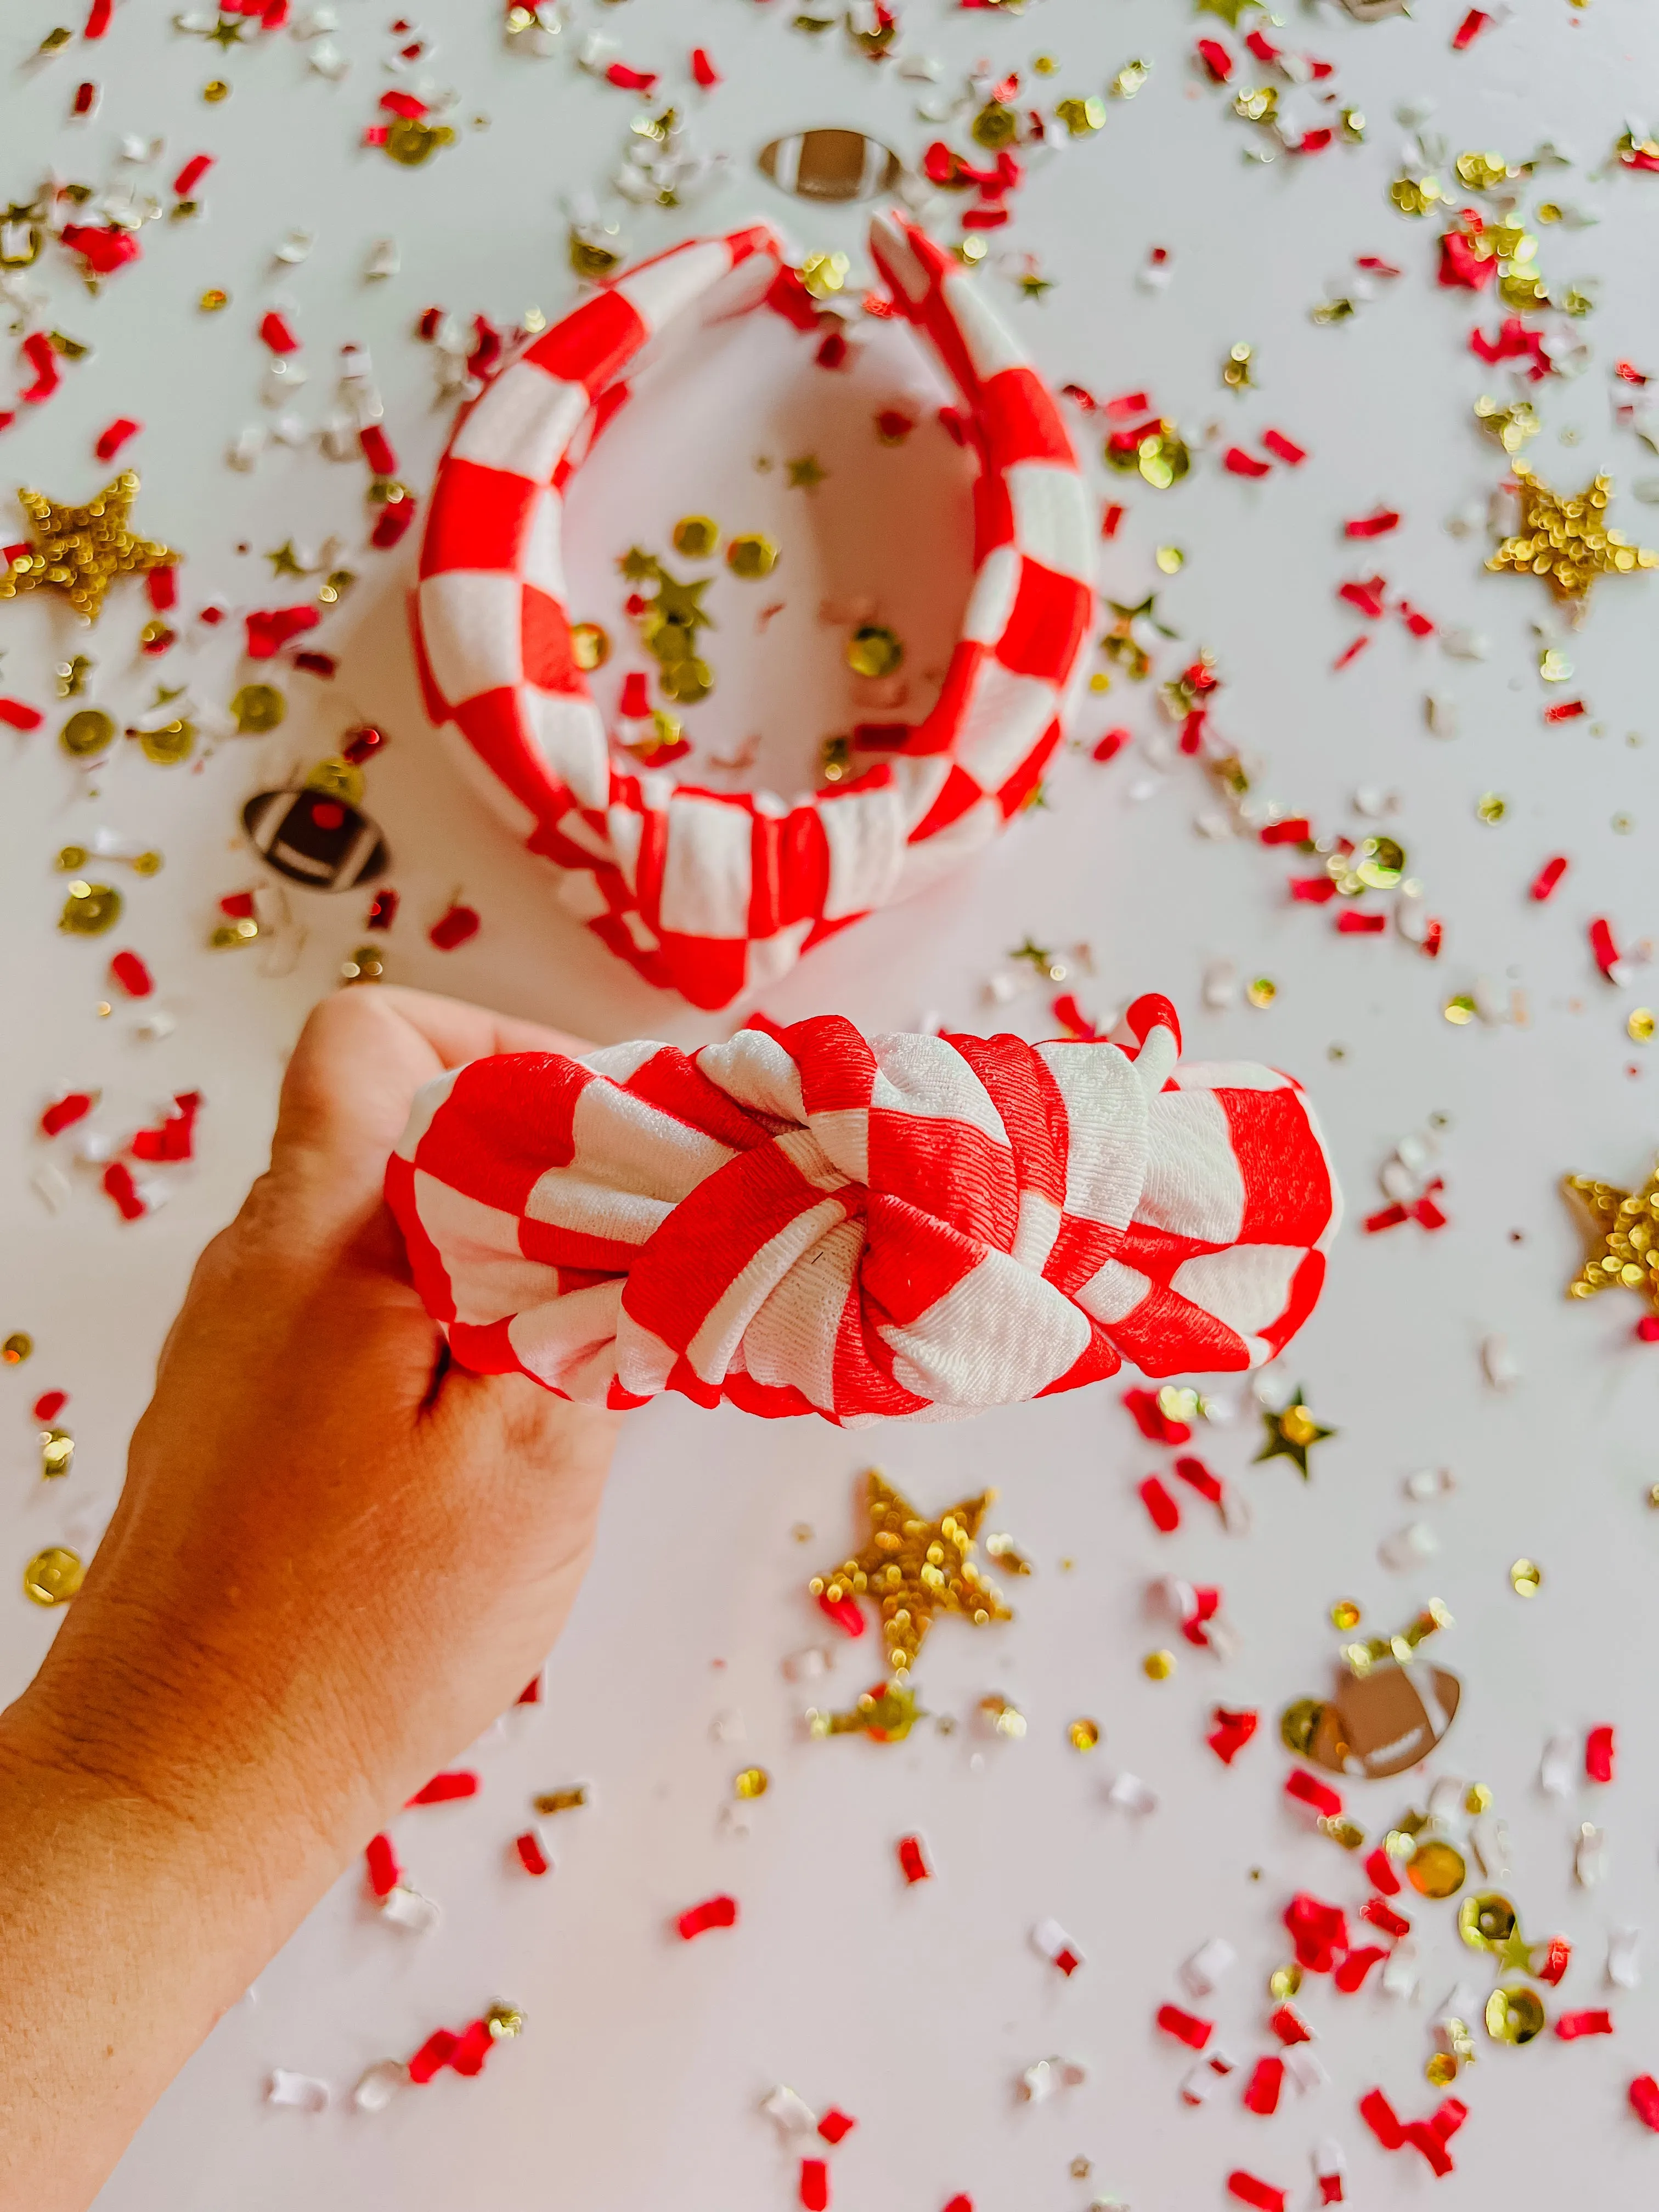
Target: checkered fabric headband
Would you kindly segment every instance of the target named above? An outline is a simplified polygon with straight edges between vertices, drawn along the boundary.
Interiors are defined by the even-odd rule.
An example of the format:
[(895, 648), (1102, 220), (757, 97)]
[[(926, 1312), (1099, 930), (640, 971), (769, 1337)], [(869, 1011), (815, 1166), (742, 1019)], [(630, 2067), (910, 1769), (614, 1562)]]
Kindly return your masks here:
[(974, 588), (938, 702), (919, 723), (855, 732), (873, 763), (841, 785), (795, 799), (705, 790), (612, 758), (603, 720), (573, 657), (561, 551), (563, 495), (570, 476), (629, 394), (626, 374), (649, 339), (678, 318), (788, 305), (799, 297), (773, 234), (759, 228), (677, 246), (623, 275), (520, 351), (465, 411), (436, 474), (413, 607), (417, 658), (431, 719), (456, 727), (530, 848), (562, 869), (563, 902), (647, 980), (712, 1010), (775, 981), (816, 941), (925, 885), (989, 842), (1030, 796), (1060, 738), (1062, 702), (1090, 623), (1092, 550), (1079, 466), (1054, 403), (989, 306), (979, 280), (913, 226), (878, 217), (870, 243), (894, 308), (928, 342), (963, 403), (947, 419), (975, 457)]
[(1015, 1037), (864, 1036), (842, 1018), (753, 1026), (690, 1056), (653, 1042), (609, 1047), (580, 1060), (535, 1053), (482, 1060), (426, 1085), (387, 1171), (386, 1195), (405, 1236), (416, 1286), (460, 1365), (479, 1373), (519, 1372), (581, 1402), (631, 1408), (666, 1389), (775, 1417), (816, 1413), (847, 1426), (884, 1419), (946, 1419), (1078, 1387), (1133, 1363), (1148, 1376), (1245, 1370), (1274, 1357), (1313, 1309), (1340, 1204), (1312, 1109), (1291, 1079), (1253, 1064), (1178, 1067), (1179, 1026), (1167, 1000), (1148, 996), (1132, 1006), (1116, 1041), (1030, 1045)]

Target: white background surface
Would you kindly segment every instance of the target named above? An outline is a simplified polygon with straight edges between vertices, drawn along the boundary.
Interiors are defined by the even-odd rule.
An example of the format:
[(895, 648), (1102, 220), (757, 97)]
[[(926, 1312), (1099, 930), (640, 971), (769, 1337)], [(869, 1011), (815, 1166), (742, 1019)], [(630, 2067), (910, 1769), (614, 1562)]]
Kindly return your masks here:
[[(1659, 29), (1642, 0), (1532, 0), (1465, 55), (1449, 42), (1461, 3), (1363, 29), (1331, 9), (1283, 11), (1370, 118), (1370, 143), (1259, 171), (1242, 159), (1252, 135), (1185, 67), (1193, 30), (1229, 34), (1158, 0), (1043, 0), (1019, 17), (910, 0), (913, 49), (1060, 64), (1052, 96), (1102, 88), (1133, 55), (1156, 65), (1105, 131), (1033, 165), (1012, 234), (1056, 289), (1039, 306), (989, 273), (1046, 372), (1107, 392), (1143, 386), (1194, 432), (1278, 425), (1315, 457), (1259, 486), (1210, 463), (1164, 497), (1136, 486), (1100, 580), (1113, 597), (1158, 581), (1152, 549), (1189, 555), (1159, 610), (1222, 667), (1217, 725), (1270, 763), (1266, 787), (1288, 808), (1352, 827), (1346, 802), (1365, 783), (1399, 793), (1412, 866), (1447, 923), (1437, 967), (1394, 938), (1346, 940), (1327, 911), (1288, 907), (1282, 857), (1191, 828), (1211, 798), (1196, 768), (1150, 765), (1152, 687), (1091, 702), (1079, 734), (1122, 720), (1142, 742), (1119, 763), (1073, 757), (1052, 776), (1051, 806), (927, 902), (866, 922), (767, 997), (769, 1011), (1048, 1025), (1035, 992), (992, 1017), (984, 982), (1025, 933), (1088, 942), (1085, 1003), (1117, 1006), (1140, 988), (1181, 1006), (1190, 1049), (1271, 1058), (1312, 1086), (1358, 1215), (1400, 1136), (1453, 1117), (1446, 1159), (1451, 1227), (1370, 1240), (1346, 1231), (1322, 1309), (1294, 1349), (1313, 1407), (1340, 1431), (1304, 1490), (1285, 1462), (1246, 1473), (1254, 1421), (1200, 1440), (1249, 1492), (1254, 1533), (1224, 1538), (1204, 1507), (1162, 1541), (1133, 1486), (1165, 1456), (1132, 1432), (1112, 1385), (987, 1419), (854, 1440), (673, 1403), (632, 1416), (597, 1564), (549, 1679), (549, 1701), (481, 1753), (473, 1803), (405, 1817), (398, 1837), (413, 1880), (443, 1904), (441, 1929), (405, 1938), (344, 1879), (155, 2113), (100, 2202), (117, 2212), (459, 2203), (759, 2212), (793, 2202), (793, 2163), (756, 2101), (778, 2080), (859, 2116), (834, 2154), (836, 2205), (931, 2212), (965, 2190), (980, 2212), (1080, 2212), (1097, 2195), (1139, 2212), (1221, 2204), (1241, 2163), (1309, 2202), (1308, 2145), (1346, 2144), (1352, 2202), (1634, 2202), (1650, 2187), (1658, 2146), (1623, 2103), (1631, 2075), (1659, 2066), (1651, 1990), (1615, 1995), (1613, 2041), (1480, 2054), (1453, 2180), (1372, 2143), (1355, 2100), (1379, 2082), (1409, 2118), (1429, 2111), (1431, 2008), (1481, 1964), (1424, 1907), (1425, 2004), (1310, 1991), (1333, 2080), (1261, 2122), (1232, 2095), (1184, 2111), (1183, 2054), (1150, 2026), (1180, 1961), (1212, 1933), (1243, 1963), (1212, 2008), (1245, 2060), (1266, 2047), (1266, 1972), (1285, 1954), (1278, 1915), (1304, 1885), (1355, 1908), (1360, 1869), (1281, 1810), (1274, 1717), (1327, 1684), (1337, 1641), (1326, 1620), (1346, 1594), (1383, 1633), (1442, 1595), (1458, 1623), (1441, 1641), (1464, 1711), (1435, 1770), (1492, 1785), (1516, 1839), (1512, 1887), (1527, 1932), (1573, 1939), (1562, 2006), (1606, 2002), (1608, 1927), (1652, 1922), (1656, 1358), (1632, 1341), (1633, 1302), (1561, 1300), (1580, 1244), (1554, 1188), (1563, 1170), (1644, 1175), (1656, 1133), (1647, 1063), (1583, 934), (1595, 912), (1626, 939), (1652, 922), (1654, 585), (1607, 581), (1571, 647), (1595, 719), (1546, 731), (1530, 623), (1548, 617), (1542, 586), (1481, 574), (1486, 538), (1443, 526), (1502, 479), (1470, 416), (1474, 306), (1436, 289), (1433, 226), (1387, 201), (1399, 100), (1431, 98), (1452, 150), (1554, 140), (1582, 166), (1557, 191), (1600, 210), (1599, 228), (1545, 234), (1545, 266), (1603, 282), (1589, 374), (1539, 392), (1540, 473), (1565, 491), (1606, 465), (1618, 477), (1617, 520), (1638, 535), (1648, 448), (1614, 427), (1607, 371), (1617, 357), (1659, 370), (1659, 179), (1588, 179), (1655, 77)], [(5, 1570), (0, 1668), (20, 1687), (52, 1634), (15, 1577), (77, 1517), (95, 1526), (113, 1501), (125, 1438), (194, 1250), (233, 1207), (261, 1157), (283, 1054), (357, 939), (362, 898), (302, 901), (309, 941), (283, 980), (204, 950), (216, 900), (256, 878), (236, 810), (370, 714), (392, 735), (370, 787), (404, 917), (388, 943), (398, 979), (480, 997), (608, 1039), (716, 1025), (649, 992), (558, 914), (540, 869), (496, 830), (426, 732), (400, 606), (415, 541), (365, 577), (318, 641), (343, 656), (332, 687), (296, 678), (275, 738), (165, 772), (125, 746), (88, 796), (57, 747), (8, 735), (0, 814), (9, 1049), (0, 1069), (4, 1318), (37, 1355), (1, 1382)], [(244, 607), (297, 598), (258, 557), (290, 535), (360, 532), (362, 471), (277, 452), (251, 478), (224, 452), (259, 416), (266, 305), (290, 301), (313, 379), (299, 411), (319, 421), (339, 343), (372, 346), (405, 472), (422, 486), (446, 429), (410, 334), (431, 302), (508, 322), (573, 298), (561, 198), (601, 185), (637, 104), (550, 61), (502, 53), (489, 9), (434, 4), (418, 18), (460, 95), (461, 143), (406, 173), (357, 148), (392, 40), (362, 0), (345, 0), (342, 84), (311, 76), (286, 35), (232, 55), (179, 36), (132, 0), (102, 48), (21, 66), (57, 17), (21, 0), (7, 26), (1, 189), (25, 199), (46, 167), (96, 183), (120, 135), (165, 136), (163, 179), (198, 147), (216, 151), (204, 220), (144, 232), (145, 258), (92, 301), (57, 275), (48, 319), (96, 345), (3, 446), (8, 480), (88, 496), (102, 479), (91, 442), (112, 415), (142, 418), (140, 527), (184, 550), (186, 610), (214, 590)], [(926, 1704), (957, 1728), (900, 1747), (804, 1741), (781, 1669), (823, 1628), (803, 1581), (845, 1555), (872, 1456), (933, 1510), (987, 1483), (1036, 1567), (1007, 1627), (935, 1631), (919, 1673)], [(858, 250), (856, 213), (785, 203), (750, 172), (753, 153), (784, 130), (860, 122), (913, 157), (934, 131), (912, 109), (919, 88), (748, 0), (587, 11), (682, 92), (686, 47), (708, 44), (726, 79), (696, 128), (733, 156), (730, 179), (696, 215), (628, 215), (636, 252), (760, 213)], [(123, 1135), (176, 1089), (208, 1096), (199, 1158), (165, 1212), (124, 1228), (88, 1176), (51, 1218), (27, 1187), (43, 1099), (70, 1084), (103, 1089), (103, 1122)], [(614, 555), (693, 504), (750, 526), (756, 423), (705, 395), (671, 470), (638, 447), (612, 514), (586, 516), (596, 593)], [(495, 1997), (517, 2002), (530, 2026), (478, 2081), (448, 2076), (371, 2118), (273, 2112), (260, 2101), (272, 2065), (326, 2077), (343, 2096), (361, 2070)], [(97, 822), (153, 840), (167, 866), (102, 943), (62, 937), (59, 845)], [(230, 639), (130, 658), (144, 614), (123, 586), (92, 644), (97, 696), (122, 719), (161, 678), (222, 703), (236, 681)], [(1224, 1583), (1241, 1654), (1225, 1668), (1186, 1649), (1172, 1681), (1153, 1685), (1140, 1655), (1169, 1639), (1149, 1579), (1170, 1570)], [(1334, 588), (1376, 568), (1443, 622), (1492, 641), (1477, 666), (1389, 627), (1340, 676), (1329, 665), (1357, 627)], [(0, 608), (1, 689), (46, 704), (51, 665), (82, 646), (68, 616), (39, 604)], [(1618, 1725), (1620, 1779), (1573, 1805), (1536, 1790), (1546, 1733)], [(533, 1885), (507, 1863), (531, 1791), (592, 1778), (597, 1803), (561, 1822), (556, 1875)], [(105, 955), (131, 943), (155, 968), (177, 1033), (137, 1042), (129, 1011), (100, 1021)], [(1425, 1464), (1455, 1470), (1420, 1575), (1385, 1569), (1377, 1545), (1413, 1516), (1401, 1480)], [(42, 1487), (27, 1407), (40, 1389), (70, 1390), (78, 1455), (67, 1484)], [(1407, 273), (1351, 325), (1314, 328), (1306, 313), (1358, 253)], [(803, 763), (841, 706), (784, 668), (765, 716)], [(1523, 988), (1526, 1026), (1451, 1028), (1439, 1008), (1480, 973)], [(1201, 1743), (1216, 1699), (1261, 1707), (1264, 1729), (1234, 1771)], [(1087, 2085), (1038, 2111), (1013, 2086), (1033, 2060), (1062, 2052), (1087, 2063)], [(714, 1890), (739, 1897), (739, 1927), (682, 1947), (667, 1917)], [(1276, 1005), (1206, 1012), (1206, 964), (1279, 980)], [(422, 935), (458, 884), (486, 925), (464, 951), (433, 951)], [(1608, 1830), (1612, 1872), (1594, 1894), (1575, 1890), (1571, 1843), (1581, 1818)], [(986, 1742), (969, 1723), (980, 1697), (1014, 1697), (1030, 1720), (1022, 1743)], [(737, 1768), (771, 1771), (746, 1842), (720, 1832)], [(1089, 1959), (1066, 1984), (1028, 1946), (1053, 1914)], [(1406, 526), (1376, 548), (1345, 548), (1340, 522), (1382, 501)], [(1122, 1769), (1150, 1778), (1161, 1808), (1128, 1824), (1103, 1802)], [(1351, 1808), (1376, 1833), (1423, 1787), (1360, 1786)], [(1242, 402), (1217, 369), (1237, 337), (1258, 346), (1261, 391)], [(61, 125), (72, 80), (106, 87), (101, 116), (78, 137)], [(921, 1828), (938, 1879), (902, 1894), (899, 1835)], [(1522, 1373), (1498, 1395), (1482, 1382), (1486, 1334), (1507, 1335)], [(370, 243), (395, 235), (403, 272), (378, 289), (358, 274)], [(275, 273), (268, 257), (290, 225), (318, 234), (311, 258)], [(1455, 695), (1462, 734), (1426, 733), (1430, 688)], [(781, 405), (788, 433), (826, 395), (815, 371)], [(1541, 859), (1570, 854), (1556, 900), (1524, 896)], [(1133, 279), (1155, 242), (1175, 280), (1152, 298)], [(872, 1673), (868, 1641), (838, 1666), (837, 1703)], [(1542, 1563), (1531, 1605), (1511, 1592), (1510, 1562)], [(1074, 1714), (1106, 1740), (1080, 1759), (1066, 1744)], [(216, 320), (194, 311), (209, 283), (234, 305)], [(1499, 826), (1476, 818), (1479, 795), (1502, 792)], [(721, 1713), (742, 1717), (742, 1743), (716, 1741)]]

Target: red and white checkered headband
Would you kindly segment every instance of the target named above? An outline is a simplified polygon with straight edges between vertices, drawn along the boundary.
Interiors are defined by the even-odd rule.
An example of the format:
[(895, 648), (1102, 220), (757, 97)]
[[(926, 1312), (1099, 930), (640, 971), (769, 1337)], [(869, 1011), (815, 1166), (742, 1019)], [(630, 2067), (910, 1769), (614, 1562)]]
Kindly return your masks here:
[(778, 240), (763, 228), (678, 246), (626, 273), (520, 352), (464, 414), (436, 475), (413, 607), (417, 658), (433, 721), (455, 725), (531, 848), (563, 869), (563, 901), (649, 981), (714, 1010), (778, 979), (818, 939), (921, 888), (991, 840), (1030, 796), (1060, 736), (1060, 708), (1091, 617), (1091, 539), (1078, 461), (1054, 401), (988, 304), (981, 283), (913, 226), (878, 218), (870, 245), (896, 310), (923, 335), (961, 394), (963, 413), (951, 419), (975, 457), (974, 587), (938, 702), (885, 758), (841, 785), (797, 799), (705, 790), (612, 758), (602, 719), (573, 657), (561, 547), (563, 495), (571, 475), (629, 393), (625, 374), (647, 341), (678, 317), (724, 317), (788, 296)]
[(837, 1016), (750, 1029), (690, 1056), (653, 1042), (605, 1048), (581, 1060), (532, 1053), (478, 1060), (424, 1087), (387, 1172), (386, 1195), (406, 1237), (416, 1285), (460, 1364), (478, 1373), (520, 1372), (581, 1402), (631, 1407), (666, 1389), (775, 1417), (816, 1412), (846, 1426), (884, 1419), (945, 1419), (1084, 1385), (1132, 1362), (1148, 1376), (1248, 1369), (1275, 1356), (1313, 1309), (1340, 1204), (1312, 1109), (1291, 1079), (1249, 1063), (1177, 1068), (1180, 1030), (1168, 1001), (1148, 996), (1130, 1007), (1120, 1042), (1027, 1043), (1015, 1037), (864, 1036)]

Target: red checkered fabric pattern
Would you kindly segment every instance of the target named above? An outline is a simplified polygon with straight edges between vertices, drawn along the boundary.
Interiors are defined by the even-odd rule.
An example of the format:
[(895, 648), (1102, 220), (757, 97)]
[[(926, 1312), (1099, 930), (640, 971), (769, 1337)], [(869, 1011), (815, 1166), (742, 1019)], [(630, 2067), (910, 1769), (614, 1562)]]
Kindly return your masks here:
[(571, 474), (629, 396), (626, 376), (651, 338), (682, 317), (721, 318), (764, 306), (781, 262), (779, 241), (761, 228), (678, 246), (623, 274), (518, 353), (465, 412), (439, 467), (426, 525), (413, 611), (416, 652), (429, 716), (456, 729), (530, 847), (561, 868), (563, 902), (649, 981), (715, 1010), (776, 980), (816, 941), (916, 890), (988, 842), (1030, 797), (1061, 734), (1061, 709), (1091, 622), (1092, 545), (1078, 461), (1054, 401), (993, 311), (979, 280), (908, 223), (878, 218), (871, 246), (895, 308), (932, 348), (961, 395), (951, 422), (975, 458), (974, 588), (939, 700), (917, 725), (869, 732), (870, 764), (840, 784), (798, 799), (705, 789), (614, 753), (572, 650), (561, 554), (562, 496)]
[(633, 1407), (666, 1390), (774, 1417), (817, 1413), (839, 1424), (954, 1418), (1079, 1387), (1132, 1364), (1150, 1376), (1244, 1370), (1275, 1357), (1314, 1307), (1340, 1205), (1317, 1122), (1290, 1078), (1250, 1064), (1180, 1066), (1177, 1018), (1165, 999), (1138, 1000), (1113, 1041), (1030, 1044), (1012, 1036), (865, 1036), (838, 1016), (777, 1027), (763, 1020), (691, 1055), (649, 1041), (606, 1048), (580, 1060), (538, 1053), (483, 1059), (428, 1085), (387, 1170), (386, 1188), (422, 1296), (461, 1365), (478, 1373), (519, 1372), (580, 1402)]

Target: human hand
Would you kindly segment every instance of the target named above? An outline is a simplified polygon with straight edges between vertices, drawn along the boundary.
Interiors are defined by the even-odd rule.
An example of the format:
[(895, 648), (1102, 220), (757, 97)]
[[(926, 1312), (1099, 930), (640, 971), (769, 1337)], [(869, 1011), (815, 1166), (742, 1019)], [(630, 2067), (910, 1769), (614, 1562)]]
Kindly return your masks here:
[(0, 2014), (0, 2207), (82, 2212), (161, 2090), (370, 1836), (516, 1697), (557, 1637), (589, 1557), (617, 1417), (562, 1401), (522, 1376), (476, 1376), (454, 1368), (410, 1282), (401, 1240), (380, 1194), (384, 1168), (420, 1086), (447, 1067), (498, 1050), (580, 1050), (574, 1041), (437, 997), (378, 988), (337, 995), (315, 1010), (289, 1063), (269, 1170), (202, 1257), (160, 1359), (155, 1393), (133, 1437), (125, 1489), (101, 1547), (34, 1682), (0, 1718), (0, 1947), (14, 2000)]

